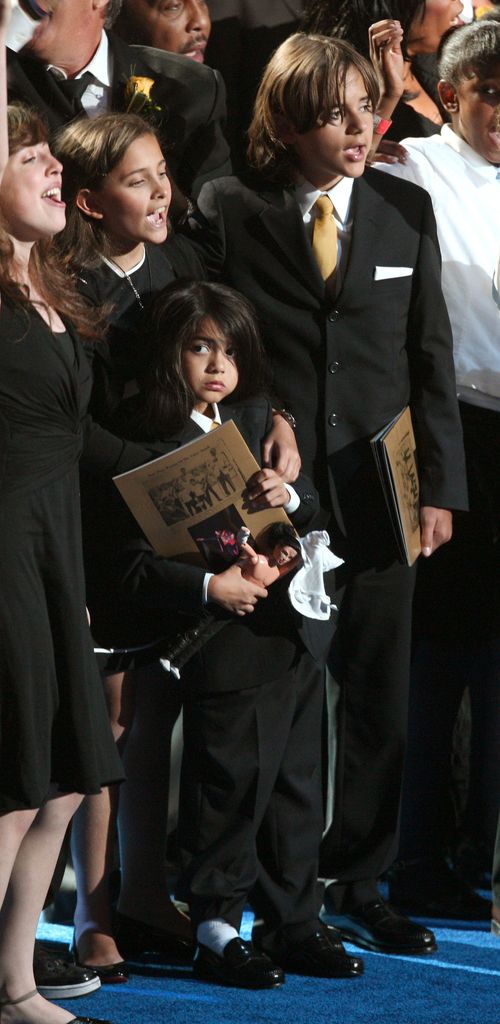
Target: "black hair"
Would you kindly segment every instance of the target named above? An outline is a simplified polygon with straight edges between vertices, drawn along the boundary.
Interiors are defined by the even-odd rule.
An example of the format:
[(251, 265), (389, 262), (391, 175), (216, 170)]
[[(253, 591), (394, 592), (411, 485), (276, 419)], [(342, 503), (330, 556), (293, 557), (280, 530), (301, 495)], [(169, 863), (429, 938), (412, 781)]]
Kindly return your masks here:
[(440, 78), (449, 83), (456, 89), (460, 82), (475, 75), (484, 79), (491, 73), (493, 66), (500, 63), (500, 24), (497, 20), (489, 19), (485, 17), (473, 23), (452, 29), (443, 37), (438, 54), (438, 67)]
[(349, 42), (365, 57), (369, 58), (369, 49), (368, 30), (371, 24), (380, 20), (388, 19), (399, 20), (406, 38), (411, 25), (417, 17), (422, 15), (425, 7), (425, 0), (309, 0), (306, 4), (300, 29), (306, 32), (337, 37)]
[(182, 372), (182, 350), (195, 337), (203, 321), (212, 321), (225, 338), (230, 338), (236, 349), (236, 362), (239, 378), (231, 399), (238, 401), (266, 393), (268, 389), (269, 373), (253, 307), (243, 295), (226, 285), (202, 281), (178, 281), (161, 290), (152, 304), (145, 329), (149, 348), (147, 366), (139, 381), (141, 393), (141, 434), (150, 438), (165, 438), (188, 421), (195, 402), (195, 397)]

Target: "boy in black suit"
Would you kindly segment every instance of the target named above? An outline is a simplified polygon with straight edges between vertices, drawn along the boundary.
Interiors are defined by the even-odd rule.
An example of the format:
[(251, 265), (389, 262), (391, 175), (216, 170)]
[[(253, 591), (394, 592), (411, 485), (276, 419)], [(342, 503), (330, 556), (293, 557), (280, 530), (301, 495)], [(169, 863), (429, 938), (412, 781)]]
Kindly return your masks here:
[(406, 722), (413, 569), (400, 563), (368, 439), (410, 403), (417, 442), (421, 483), (421, 541), (425, 557), (451, 537), (451, 508), (466, 508), (465, 468), (455, 388), (450, 327), (440, 287), (440, 258), (430, 197), (422, 190), (364, 168), (372, 137), (379, 87), (372, 67), (347, 44), (333, 39), (295, 34), (276, 51), (263, 76), (250, 129), (249, 157), (257, 174), (248, 179), (226, 178), (204, 185), (199, 198), (200, 217), (192, 232), (203, 247), (208, 267), (251, 299), (260, 316), (277, 392), (297, 421), (297, 437), (305, 468), (318, 486), (334, 550), (346, 558), (345, 589), (331, 667), (340, 685), (334, 819), (323, 840), (320, 871), (329, 881), (325, 901), (330, 919), (350, 941), (384, 952), (423, 953), (435, 948), (434, 935), (394, 912), (379, 896), (377, 880), (395, 858)]

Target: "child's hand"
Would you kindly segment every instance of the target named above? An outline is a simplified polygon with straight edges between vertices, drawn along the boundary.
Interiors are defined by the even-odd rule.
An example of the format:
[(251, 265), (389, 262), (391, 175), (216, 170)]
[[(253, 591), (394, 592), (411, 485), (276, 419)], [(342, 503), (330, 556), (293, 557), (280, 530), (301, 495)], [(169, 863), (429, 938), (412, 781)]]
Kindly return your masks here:
[(408, 152), (401, 144), (392, 140), (383, 140), (379, 142), (377, 149), (366, 163), (380, 163), (395, 164), (397, 163), (406, 164)]
[(267, 597), (267, 591), (264, 587), (243, 579), (240, 565), (234, 564), (226, 570), (211, 577), (208, 584), (208, 599), (220, 605), (227, 610), (236, 615), (243, 616), (252, 612), (259, 599)]
[(255, 473), (248, 481), (245, 493), (245, 498), (251, 503), (252, 507), (259, 509), (269, 507), (282, 507), (288, 504), (290, 500), (290, 494), (283, 481), (282, 477), (273, 469), (265, 468)]
[(297, 477), (300, 470), (301, 461), (297, 446), (293, 429), (281, 415), (276, 412), (273, 416), (273, 424), (271, 429), (264, 441), (262, 449), (262, 460), (264, 466), (271, 467), (284, 479), (292, 483)]

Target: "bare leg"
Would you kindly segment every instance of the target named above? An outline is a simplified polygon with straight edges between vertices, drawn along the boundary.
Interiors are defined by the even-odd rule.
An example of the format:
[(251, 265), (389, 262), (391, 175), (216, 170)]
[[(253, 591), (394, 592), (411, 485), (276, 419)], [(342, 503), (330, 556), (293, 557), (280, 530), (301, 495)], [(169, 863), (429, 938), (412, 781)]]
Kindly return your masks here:
[[(36, 928), (67, 826), (81, 799), (80, 795), (73, 793), (54, 795), (40, 810), (13, 812), (0, 817), (0, 895), (3, 899), (0, 914), (0, 999), (15, 999), (36, 988), (33, 972), (33, 956)], [(1, 1010), (2, 1024), (65, 1024), (74, 1018), (74, 1014), (48, 1002), (37, 993), (33, 998), (19, 1005), (4, 1005)]]
[[(72, 829), (72, 851), (77, 883), (77, 902), (74, 921), (76, 950), (79, 961), (88, 965), (108, 965), (119, 962), (122, 958), (113, 937), (109, 888), (109, 876), (113, 866), (114, 839), (119, 786), (112, 786), (96, 795), (86, 797), (74, 819)], [(118, 673), (104, 678), (104, 685), (112, 731), (119, 748), (124, 744), (133, 717), (134, 699), (134, 682), (132, 673)]]

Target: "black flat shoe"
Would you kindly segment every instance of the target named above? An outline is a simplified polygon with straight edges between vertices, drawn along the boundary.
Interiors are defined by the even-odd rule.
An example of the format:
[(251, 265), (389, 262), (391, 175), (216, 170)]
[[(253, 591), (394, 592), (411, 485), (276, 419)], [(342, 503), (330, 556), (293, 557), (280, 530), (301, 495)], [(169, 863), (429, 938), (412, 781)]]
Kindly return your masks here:
[(398, 913), (384, 900), (379, 899), (357, 907), (351, 913), (337, 914), (326, 914), (324, 920), (336, 928), (343, 939), (368, 950), (376, 952), (409, 955), (420, 955), (435, 952), (437, 946), (433, 932)]
[(128, 982), (130, 970), (129, 966), (125, 960), (121, 960), (112, 964), (96, 965), (89, 965), (84, 963), (79, 959), (77, 946), (73, 932), (73, 939), (70, 947), (70, 951), (74, 958), (76, 966), (85, 970), (91, 971), (95, 973), (103, 984), (119, 984)]
[(116, 911), (114, 926), (114, 936), (118, 946), (128, 959), (134, 959), (151, 953), (161, 955), (168, 963), (185, 964), (191, 964), (193, 959), (196, 947), (192, 940), (184, 938), (177, 933), (149, 925)]
[(364, 966), (361, 958), (348, 955), (341, 941), (338, 933), (332, 928), (320, 924), (315, 932), (299, 943), (291, 944), (279, 952), (270, 951), (271, 957), (285, 972), (313, 977), (333, 978), (337, 979), (359, 977), (363, 974)]
[(227, 986), (251, 989), (271, 989), (281, 986), (286, 979), (280, 967), (275, 965), (266, 954), (256, 951), (250, 943), (235, 937), (225, 947), (221, 957), (200, 943), (193, 965), (195, 978)]
[(130, 969), (128, 963), (124, 960), (108, 965), (87, 965), (76, 959), (77, 966), (90, 969), (96, 973), (100, 979), (102, 984), (119, 984), (127, 982), (129, 978)]

